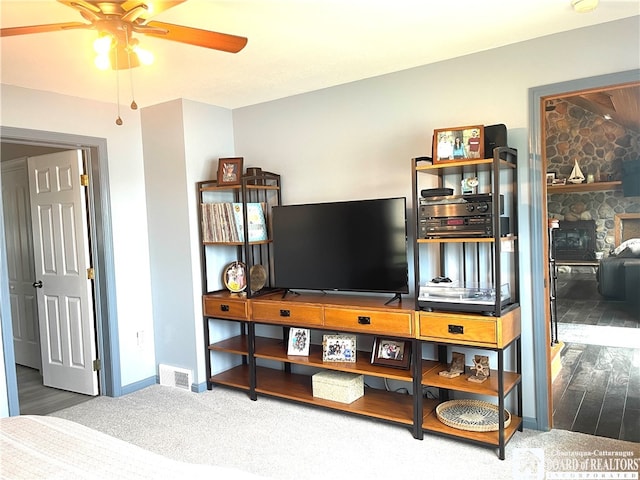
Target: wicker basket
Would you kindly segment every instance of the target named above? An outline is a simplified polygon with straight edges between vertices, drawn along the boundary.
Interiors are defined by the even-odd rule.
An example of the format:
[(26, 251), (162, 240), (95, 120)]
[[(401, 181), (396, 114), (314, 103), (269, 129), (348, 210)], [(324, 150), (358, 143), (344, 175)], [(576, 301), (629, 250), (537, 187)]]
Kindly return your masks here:
[[(485, 401), (465, 399), (448, 401), (440, 404), (436, 407), (436, 413), (437, 417), (441, 422), (450, 427), (462, 430), (480, 432), (484, 432), (495, 431), (499, 429), (499, 413), (498, 406)], [(505, 428), (510, 424), (511, 416), (509, 412), (505, 408), (504, 415), (505, 415), (504, 424)]]

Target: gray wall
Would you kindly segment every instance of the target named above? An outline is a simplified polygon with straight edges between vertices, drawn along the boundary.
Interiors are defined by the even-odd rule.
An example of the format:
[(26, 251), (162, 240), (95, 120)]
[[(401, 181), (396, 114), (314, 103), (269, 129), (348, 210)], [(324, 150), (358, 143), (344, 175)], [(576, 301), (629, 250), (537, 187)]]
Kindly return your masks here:
[[(531, 198), (532, 171), (529, 167), (528, 132), (528, 92), (530, 88), (575, 79), (639, 68), (640, 50), (638, 41), (639, 17), (550, 36), (434, 64), (262, 104), (233, 110), (236, 153), (252, 159), (252, 163), (282, 174), (283, 203), (294, 203), (401, 195), (411, 198), (410, 158), (431, 153), (431, 136), (434, 129), (466, 125), (504, 123), (508, 128), (509, 145), (519, 150), (520, 238), (521, 290), (524, 370), (523, 383), (525, 400), (535, 398), (535, 382), (534, 372), (532, 282), (530, 271), (541, 268), (542, 258), (530, 258), (531, 242), (531, 204), (541, 199)], [(531, 419), (536, 417), (534, 401), (524, 401), (524, 417)]]

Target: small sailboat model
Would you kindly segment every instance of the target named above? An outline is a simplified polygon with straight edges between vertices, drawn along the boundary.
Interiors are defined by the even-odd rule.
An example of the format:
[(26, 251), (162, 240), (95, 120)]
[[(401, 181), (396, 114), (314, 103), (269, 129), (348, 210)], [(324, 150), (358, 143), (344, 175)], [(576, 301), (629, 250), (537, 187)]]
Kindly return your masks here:
[(576, 184), (583, 183), (585, 179), (585, 177), (578, 164), (577, 160), (575, 160), (574, 166), (569, 177), (568, 181), (571, 183)]

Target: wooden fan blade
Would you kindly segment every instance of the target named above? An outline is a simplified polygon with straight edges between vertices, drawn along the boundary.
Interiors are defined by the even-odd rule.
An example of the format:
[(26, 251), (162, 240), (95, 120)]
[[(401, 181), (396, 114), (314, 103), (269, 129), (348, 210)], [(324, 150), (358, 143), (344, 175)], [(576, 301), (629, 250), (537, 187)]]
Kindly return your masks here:
[(148, 11), (139, 16), (140, 19), (146, 20), (158, 14), (175, 6), (185, 2), (187, 0), (126, 0), (121, 5), (124, 10), (128, 11), (142, 4), (148, 5)]
[(0, 28), (0, 37), (9, 36), (30, 34), (52, 32), (61, 30), (83, 28), (93, 28), (92, 24), (87, 24), (76, 22), (70, 22), (66, 23), (62, 23), (38, 25), (19, 27)]
[(188, 44), (232, 53), (236, 53), (243, 49), (247, 42), (247, 38), (238, 36), (210, 31), (155, 21), (151, 21), (143, 25), (166, 30), (167, 34), (140, 31), (146, 35)]

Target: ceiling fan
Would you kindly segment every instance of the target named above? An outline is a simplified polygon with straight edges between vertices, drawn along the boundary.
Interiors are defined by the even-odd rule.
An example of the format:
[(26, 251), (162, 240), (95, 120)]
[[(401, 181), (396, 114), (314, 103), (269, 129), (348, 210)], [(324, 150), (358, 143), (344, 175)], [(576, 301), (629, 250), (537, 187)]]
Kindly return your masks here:
[[(247, 42), (247, 38), (238, 36), (150, 20), (152, 16), (182, 3), (187, 0), (56, 0), (61, 3), (78, 11), (88, 23), (72, 22), (5, 28), (0, 29), (0, 37), (50, 32), (73, 29), (92, 29), (98, 32), (99, 39), (107, 38), (107, 46), (104, 52), (108, 53), (111, 68), (118, 70), (136, 67), (141, 63), (137, 51), (138, 40), (133, 37), (134, 33), (231, 53), (236, 53), (243, 49)], [(96, 44), (96, 51), (100, 48)]]

